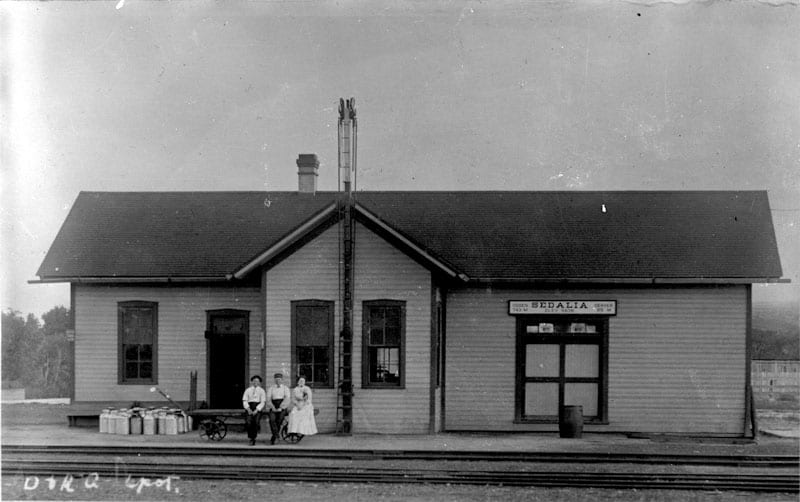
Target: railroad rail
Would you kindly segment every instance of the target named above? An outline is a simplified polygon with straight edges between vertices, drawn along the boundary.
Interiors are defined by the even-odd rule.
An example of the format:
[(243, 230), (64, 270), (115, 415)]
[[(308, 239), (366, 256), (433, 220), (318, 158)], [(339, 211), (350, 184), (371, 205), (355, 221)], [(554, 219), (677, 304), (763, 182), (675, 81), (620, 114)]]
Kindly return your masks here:
[(589, 463), (668, 465), (693, 465), (743, 467), (769, 467), (800, 468), (800, 455), (720, 455), (598, 452), (549, 452), (406, 450), (346, 449), (311, 449), (287, 447), (270, 448), (226, 447), (178, 447), (145, 445), (129, 446), (111, 446), (3, 445), (3, 456), (18, 454), (41, 454), (143, 456), (209, 456), (307, 458), (353, 460), (424, 460), (521, 462), (574, 463), (582, 464)]
[(124, 463), (71, 460), (8, 460), (4, 458), (2, 464), (3, 475), (71, 475), (76, 478), (91, 475), (122, 477), (158, 477), (166, 474), (184, 479), (248, 480), (294, 482), (405, 483), (504, 485), (520, 487), (585, 487), (613, 489), (727, 490), (755, 492), (775, 492), (800, 493), (800, 477), (796, 475), (762, 475), (727, 473), (702, 473), (585, 472), (471, 471), (451, 469), (406, 469), (374, 467), (328, 466), (324, 467), (294, 466), (210, 465), (155, 465), (151, 462), (133, 461)]

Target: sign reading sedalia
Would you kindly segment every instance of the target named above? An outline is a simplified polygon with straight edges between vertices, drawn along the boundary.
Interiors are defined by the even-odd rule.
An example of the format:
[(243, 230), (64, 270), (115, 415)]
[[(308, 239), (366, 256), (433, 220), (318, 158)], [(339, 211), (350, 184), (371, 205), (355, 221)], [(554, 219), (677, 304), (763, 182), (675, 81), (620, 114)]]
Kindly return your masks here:
[(571, 300), (567, 301), (551, 300), (534, 300), (530, 301), (509, 301), (509, 314), (513, 315), (526, 314), (541, 314), (616, 315), (616, 301), (610, 300), (599, 301), (593, 300)]

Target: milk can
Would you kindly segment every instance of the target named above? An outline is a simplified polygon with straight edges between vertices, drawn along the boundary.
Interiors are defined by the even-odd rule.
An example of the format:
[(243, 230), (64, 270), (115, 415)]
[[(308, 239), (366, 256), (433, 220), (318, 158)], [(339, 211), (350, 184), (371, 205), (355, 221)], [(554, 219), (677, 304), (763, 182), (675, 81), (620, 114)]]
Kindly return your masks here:
[(171, 435), (177, 435), (178, 431), (177, 418), (174, 412), (170, 411), (166, 416), (166, 434)]
[(122, 435), (126, 435), (130, 434), (130, 416), (127, 411), (120, 411), (117, 417), (116, 426), (116, 434)]
[(107, 433), (109, 432), (108, 428), (109, 414), (110, 409), (103, 409), (99, 417), (99, 433)]
[(182, 434), (186, 432), (186, 422), (184, 413), (180, 410), (175, 410), (177, 421), (177, 433)]
[(142, 434), (142, 423), (141, 408), (134, 408), (133, 413), (130, 419), (130, 433), (138, 435)]
[(166, 411), (162, 409), (157, 411), (157, 433), (160, 435), (167, 434), (167, 430)]
[(146, 435), (155, 435), (156, 431), (157, 421), (153, 414), (152, 410), (146, 410), (142, 421), (143, 425), (143, 433)]
[(171, 410), (166, 413), (166, 435), (177, 435), (177, 422), (175, 414)]
[(117, 410), (112, 408), (107, 415), (107, 433), (111, 434), (115, 434), (116, 430)]
[(190, 415), (186, 415), (186, 432), (189, 432), (193, 430), (193, 417)]
[(109, 421), (109, 433), (114, 434), (118, 434), (121, 427), (121, 410), (112, 410)]

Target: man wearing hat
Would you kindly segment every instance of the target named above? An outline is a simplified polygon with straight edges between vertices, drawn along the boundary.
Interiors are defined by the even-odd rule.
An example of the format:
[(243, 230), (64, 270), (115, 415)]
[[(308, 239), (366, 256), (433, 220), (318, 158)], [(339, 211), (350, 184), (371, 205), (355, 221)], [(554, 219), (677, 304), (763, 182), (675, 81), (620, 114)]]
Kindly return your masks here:
[(260, 420), (261, 414), (266, 404), (266, 395), (264, 390), (261, 386), (261, 377), (258, 375), (253, 375), (250, 380), (252, 385), (246, 389), (243, 395), (243, 406), (246, 412), (245, 419), (245, 426), (251, 446), (254, 445), (260, 426)]
[(291, 394), (289, 388), (282, 383), (283, 373), (274, 373), (274, 384), (267, 390), (266, 401), (270, 426), (272, 434), (271, 443), (274, 445), (279, 433), (280, 427), (286, 415), (287, 410), (291, 402)]

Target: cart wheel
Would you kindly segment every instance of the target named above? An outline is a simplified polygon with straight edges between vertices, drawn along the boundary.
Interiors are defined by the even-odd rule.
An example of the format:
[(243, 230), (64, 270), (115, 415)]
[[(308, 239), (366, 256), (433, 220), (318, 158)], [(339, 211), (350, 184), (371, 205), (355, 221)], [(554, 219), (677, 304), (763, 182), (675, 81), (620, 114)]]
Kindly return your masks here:
[(217, 429), (216, 421), (211, 419), (205, 419), (200, 422), (198, 428), (201, 438), (208, 440), (212, 439), (216, 433)]
[(290, 443), (295, 444), (299, 442), (303, 438), (303, 434), (292, 433), (288, 432), (288, 421), (284, 421), (279, 431), (279, 435), (282, 440)]
[(226, 437), (227, 431), (227, 427), (225, 423), (220, 420), (216, 420), (215, 426), (217, 427), (214, 433), (209, 435), (210, 439), (216, 441), (220, 441)]

